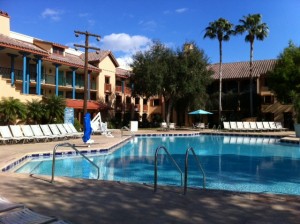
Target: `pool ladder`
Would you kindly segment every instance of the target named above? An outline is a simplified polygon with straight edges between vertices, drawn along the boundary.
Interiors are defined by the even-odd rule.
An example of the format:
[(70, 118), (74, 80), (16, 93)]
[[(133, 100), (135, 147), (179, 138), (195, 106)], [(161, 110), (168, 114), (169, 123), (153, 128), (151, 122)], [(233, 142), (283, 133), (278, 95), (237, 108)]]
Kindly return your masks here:
[[(195, 153), (194, 149), (191, 147), (190, 147), (186, 150), (185, 159), (185, 163), (184, 182), (184, 195), (186, 194), (187, 190), (188, 171), (188, 158), (190, 150), (192, 152), (195, 159), (201, 172), (202, 172), (203, 180), (203, 189), (205, 189), (206, 183), (206, 176), (201, 164), (198, 158)], [(163, 149), (169, 157), (179, 172), (181, 176), (181, 187), (182, 185), (182, 175), (183, 173), (178, 165), (174, 159), (168, 151), (165, 146), (160, 146), (156, 149), (155, 154), (155, 158), (154, 177), (154, 192), (156, 192), (157, 188), (157, 181), (158, 177), (157, 172), (158, 168), (157, 167), (157, 159), (159, 150)]]
[(97, 179), (99, 179), (100, 174), (100, 170), (98, 166), (91, 160), (76, 148), (74, 144), (66, 143), (60, 143), (62, 144), (58, 144), (54, 147), (53, 151), (52, 168), (52, 174), (51, 181), (49, 182), (53, 183), (54, 182), (55, 168), (55, 160), (56, 156), (55, 158), (56, 151), (58, 147), (69, 147), (73, 149), (80, 155), (89, 162), (95, 167), (97, 168)]
[(127, 126), (123, 126), (120, 130), (121, 130), (121, 137), (122, 139), (124, 130), (129, 131), (131, 134), (133, 138), (135, 136), (134, 132), (131, 131)]

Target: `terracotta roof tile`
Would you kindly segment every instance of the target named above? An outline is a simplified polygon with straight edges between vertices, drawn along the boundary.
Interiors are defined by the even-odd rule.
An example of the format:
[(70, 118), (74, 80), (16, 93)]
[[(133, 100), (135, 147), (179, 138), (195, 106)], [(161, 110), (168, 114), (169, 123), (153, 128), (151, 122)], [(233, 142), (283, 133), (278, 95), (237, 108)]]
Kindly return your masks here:
[[(69, 66), (80, 67), (84, 68), (84, 61), (79, 57), (71, 54), (65, 53), (65, 56), (57, 54), (52, 54), (48, 57), (43, 60), (50, 61), (64, 64), (68, 64)], [(96, 71), (100, 71), (100, 69), (96, 67), (89, 64), (88, 67), (90, 69)]]
[(120, 68), (116, 68), (116, 75), (123, 78), (127, 78), (130, 77), (131, 73), (131, 71), (129, 70), (124, 69)]
[(16, 49), (17, 50), (29, 52), (35, 54), (39, 54), (44, 56), (48, 56), (48, 52), (30, 43), (21, 41), (7, 36), (2, 34), (0, 34), (0, 46)]
[[(224, 63), (222, 65), (222, 78), (225, 79), (238, 79), (249, 78), (249, 61), (245, 62)], [(277, 60), (273, 59), (274, 60), (263, 60), (253, 61), (253, 77), (258, 77), (263, 74), (273, 69), (275, 65)], [(218, 64), (213, 64), (209, 66), (213, 71), (214, 72), (213, 77), (215, 79), (219, 79), (219, 64), (217, 63)]]
[[(87, 109), (90, 110), (105, 110), (110, 109), (109, 106), (104, 103), (95, 101), (87, 101)], [(83, 105), (84, 101), (82, 100), (80, 100), (66, 99), (66, 106), (71, 108), (78, 109), (83, 109)]]
[[(108, 56), (111, 57), (111, 58), (117, 68), (119, 65), (117, 61), (113, 55), (111, 51), (100, 50), (98, 53), (94, 52), (89, 52), (88, 57), (88, 61), (91, 62), (97, 61), (101, 62), (104, 58)], [(84, 55), (86, 54), (82, 54), (82, 55), (79, 56), (84, 60)]]

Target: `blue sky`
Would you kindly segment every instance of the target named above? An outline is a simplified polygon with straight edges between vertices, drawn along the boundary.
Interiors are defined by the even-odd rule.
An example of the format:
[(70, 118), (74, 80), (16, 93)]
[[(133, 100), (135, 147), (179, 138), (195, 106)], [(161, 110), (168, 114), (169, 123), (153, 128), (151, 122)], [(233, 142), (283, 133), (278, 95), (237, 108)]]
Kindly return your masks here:
[[(236, 25), (241, 18), (249, 14), (260, 13), (265, 23), (269, 26), (270, 32), (268, 37), (263, 41), (255, 41), (254, 46), (254, 60), (275, 59), (291, 40), (298, 45), (300, 41), (300, 0), (294, 0), (176, 0), (146, 0), (142, 1), (138, 0), (50, 0), (46, 1), (28, 0), (0, 0), (0, 10), (7, 12), (11, 18), (11, 30), (17, 32), (45, 40), (73, 47), (74, 43), (80, 44), (84, 43), (84, 37), (75, 38), (73, 30), (88, 31), (101, 36), (101, 40), (98, 44), (95, 39), (91, 38), (90, 43), (104, 50), (111, 50), (121, 65), (126, 62), (130, 62), (130, 56), (137, 51), (147, 49), (153, 40), (158, 40), (170, 47), (175, 49), (182, 46), (185, 42), (194, 41), (202, 49), (209, 58), (209, 63), (217, 63), (219, 59), (218, 40), (203, 39), (205, 28), (212, 22), (222, 17)], [(244, 36), (231, 37), (230, 41), (223, 44), (223, 62), (249, 61), (250, 47), (244, 40)]]

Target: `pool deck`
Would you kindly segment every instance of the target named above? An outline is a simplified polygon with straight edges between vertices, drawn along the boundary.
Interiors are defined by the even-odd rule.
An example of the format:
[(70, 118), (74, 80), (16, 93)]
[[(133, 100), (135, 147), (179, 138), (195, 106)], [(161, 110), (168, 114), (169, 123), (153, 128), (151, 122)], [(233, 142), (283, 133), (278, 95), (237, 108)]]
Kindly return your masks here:
[[(265, 194), (254, 194), (209, 190), (189, 189), (185, 196), (181, 188), (159, 186), (157, 192), (153, 193), (153, 185), (132, 184), (117, 182), (63, 178), (55, 177), (55, 183), (49, 183), (50, 177), (25, 175), (7, 172), (0, 174), (0, 195), (14, 202), (23, 203), (32, 210), (47, 215), (52, 215), (74, 223), (128, 223), (132, 224), (139, 223), (147, 224), (152, 223), (239, 223), (247, 224), (262, 223), (299, 223), (300, 217), (300, 196), (289, 196)], [(64, 141), (28, 144), (0, 145), (0, 168), (23, 156), (28, 153), (38, 153), (51, 152), (56, 144), (63, 143)], [(121, 137), (120, 130), (115, 130), (113, 139), (98, 135), (92, 137), (97, 143), (88, 148), (82, 144), (81, 138), (66, 141), (79, 146), (81, 150), (92, 149), (109, 148), (125, 140), (127, 137)], [(233, 134), (280, 136), (289, 141), (299, 142), (299, 139), (294, 137), (294, 132), (283, 132), (237, 133), (229, 132)], [(180, 130), (164, 132), (154, 130), (150, 131), (139, 130), (137, 134), (176, 134), (199, 133), (199, 131)], [(69, 150), (69, 148), (59, 148), (59, 151)], [(212, 132), (212, 129), (200, 132)], [(230, 134), (226, 132), (220, 134)]]

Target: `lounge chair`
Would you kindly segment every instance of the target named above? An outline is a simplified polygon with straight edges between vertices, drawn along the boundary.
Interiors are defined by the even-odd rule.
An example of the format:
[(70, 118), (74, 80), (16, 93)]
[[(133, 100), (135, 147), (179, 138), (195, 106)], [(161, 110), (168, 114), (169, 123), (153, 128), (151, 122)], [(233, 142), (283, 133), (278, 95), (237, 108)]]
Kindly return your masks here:
[(66, 139), (70, 136), (62, 133), (61, 133), (56, 124), (49, 124), (49, 127), (51, 131), (55, 136), (59, 136), (61, 138)]
[(229, 122), (223, 122), (223, 126), (224, 130), (226, 130), (230, 131), (231, 129)]
[(56, 124), (57, 128), (59, 129), (60, 133), (68, 137), (73, 138), (74, 136), (74, 134), (73, 133), (69, 133), (65, 128), (63, 125), (64, 124)]
[(236, 123), (237, 130), (242, 131), (247, 131), (249, 130), (245, 128), (243, 124), (243, 122), (239, 122), (241, 121), (237, 122)]
[(45, 142), (49, 140), (49, 138), (53, 139), (55, 137), (51, 136), (45, 135), (42, 130), (40, 126), (38, 125), (30, 125), (31, 128), (34, 134), (34, 137), (41, 138), (39, 139), (44, 139)]
[(231, 130), (236, 131), (240, 131), (237, 126), (237, 123), (235, 122), (230, 121), (229, 123), (230, 123)]
[(10, 125), (9, 127), (13, 136), (13, 137), (17, 138), (24, 141), (22, 142), (24, 143), (26, 141), (34, 140), (34, 138), (33, 137), (29, 137), (25, 136), (24, 135), (21, 129), (20, 125)]
[(275, 122), (277, 129), (281, 131), (287, 131), (288, 129), (289, 128), (285, 128), (283, 127), (281, 122)]
[(270, 125), (271, 130), (275, 131), (279, 131), (279, 128), (278, 130), (274, 121), (270, 121), (272, 122), (269, 122), (269, 127)]
[(251, 129), (250, 124), (249, 122), (242, 122), (243, 124), (244, 129), (246, 129), (248, 131), (252, 131), (252, 127)]
[(23, 138), (19, 137), (13, 137), (13, 135), (12, 135), (10, 130), (8, 126), (0, 126), (0, 132), (1, 136), (0, 140), (4, 143), (11, 142), (18, 143), (20, 141), (24, 140)]
[(20, 208), (24, 208), (24, 205), (22, 204), (13, 203), (6, 199), (7, 198), (0, 197), (0, 213), (3, 212), (5, 212), (13, 209)]
[(78, 138), (83, 136), (83, 133), (81, 133), (77, 132), (77, 131), (75, 128), (76, 132), (74, 132), (69, 123), (64, 123), (63, 125), (66, 130), (69, 134), (75, 138)]
[(198, 129), (204, 129), (205, 128), (205, 124), (203, 123), (195, 123), (194, 125), (193, 123), (193, 128)]
[(31, 138), (33, 138), (34, 141), (39, 142), (41, 140), (47, 141), (46, 140), (48, 139), (45, 136), (35, 135), (30, 125), (21, 125), (21, 128), (24, 134), (24, 136)]
[(46, 124), (42, 124), (44, 125), (40, 125), (40, 127), (42, 130), (44, 134), (44, 135), (48, 137), (57, 140), (55, 139), (62, 138), (62, 136), (57, 134), (53, 134), (51, 131), (50, 127)]
[(263, 131), (267, 131), (270, 130), (264, 127), (262, 122), (256, 122), (256, 123), (258, 130)]
[(67, 123), (67, 124), (70, 128), (74, 134), (80, 137), (84, 136), (83, 135), (83, 132), (78, 132), (75, 127), (72, 123)]
[(160, 129), (163, 130), (168, 130), (168, 127), (166, 122), (162, 122), (160, 125)]
[(50, 223), (57, 220), (57, 218), (53, 217), (51, 217), (39, 214), (39, 213), (34, 212), (27, 208), (23, 208), (25, 209), (14, 211), (8, 212), (2, 215), (1, 213), (0, 216), (0, 223), (3, 224), (23, 224), (30, 223), (34, 224), (45, 223)]
[(270, 128), (269, 122), (264, 122), (266, 121), (262, 122), (264, 128), (268, 131), (272, 131), (271, 126)]
[(258, 129), (256, 122), (251, 121), (250, 123), (249, 121), (250, 127), (250, 129), (253, 131), (262, 131)]
[(171, 130), (175, 130), (175, 123), (170, 123), (169, 126), (170, 131)]

